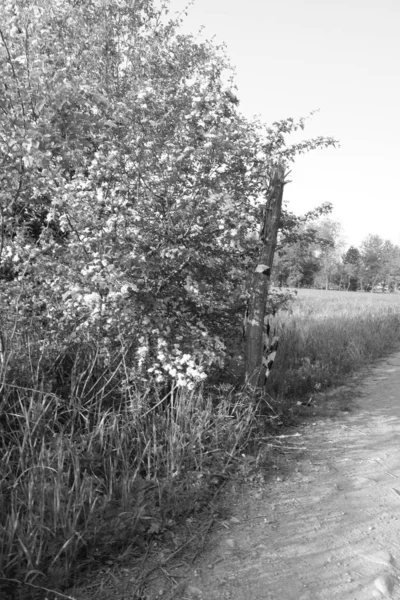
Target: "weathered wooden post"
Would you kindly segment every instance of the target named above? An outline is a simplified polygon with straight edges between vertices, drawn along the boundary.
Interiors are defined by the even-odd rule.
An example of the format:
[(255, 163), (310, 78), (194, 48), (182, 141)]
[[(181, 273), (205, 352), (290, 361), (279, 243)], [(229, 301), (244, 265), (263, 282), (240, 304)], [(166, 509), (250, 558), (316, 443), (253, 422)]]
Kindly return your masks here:
[(263, 354), (264, 346), (263, 334), (264, 330), (264, 321), (266, 314), (266, 308), (271, 270), (276, 246), (278, 230), (280, 223), (282, 208), (283, 190), (285, 183), (285, 170), (283, 165), (279, 164), (273, 170), (266, 196), (266, 201), (260, 229), (260, 247), (258, 263), (253, 274), (245, 330), (245, 344), (246, 382), (255, 387), (261, 387), (264, 383), (267, 370), (266, 359)]

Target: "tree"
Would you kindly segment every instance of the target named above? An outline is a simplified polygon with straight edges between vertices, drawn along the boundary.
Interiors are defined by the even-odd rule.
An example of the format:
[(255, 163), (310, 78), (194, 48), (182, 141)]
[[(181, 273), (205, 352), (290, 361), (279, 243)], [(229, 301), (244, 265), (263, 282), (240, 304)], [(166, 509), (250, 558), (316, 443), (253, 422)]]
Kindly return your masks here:
[[(2, 119), (0, 125), (2, 187), (0, 197), (2, 225), (1, 268), (14, 270), (1, 288), (1, 302), (9, 308), (4, 319), (17, 319), (21, 330), (27, 330), (36, 314), (48, 337), (47, 356), (77, 355), (95, 355), (103, 374), (115, 364), (123, 364), (124, 386), (140, 385), (140, 381), (173, 379), (180, 385), (191, 385), (204, 378), (207, 367), (223, 357), (229, 338), (227, 331), (238, 330), (251, 265), (258, 248), (255, 236), (271, 180), (272, 166), (280, 163), (289, 164), (300, 153), (335, 143), (322, 137), (292, 145), (286, 142), (292, 132), (304, 127), (304, 120), (287, 119), (267, 126), (257, 121), (248, 121), (240, 114), (230, 66), (222, 49), (179, 32), (179, 22), (167, 18), (164, 8), (157, 9), (152, 1), (140, 4), (132, 0), (111, 1), (35, 0), (29, 3), (5, 1), (0, 8), (1, 37), (0, 74)], [(49, 357), (47, 369), (51, 372), (54, 365)]]
[(362, 264), (362, 259), (360, 251), (355, 247), (351, 246), (343, 256), (343, 260), (344, 274), (347, 282), (346, 287), (348, 291), (358, 291), (360, 284), (360, 272)]
[(341, 245), (340, 224), (326, 217), (332, 208), (328, 205), (322, 205), (318, 210), (302, 218), (297, 218), (293, 227), (280, 244), (278, 252), (275, 274), (275, 280), (280, 286), (284, 285), (304, 287), (312, 287), (316, 285), (320, 287), (326, 287), (334, 275)]
[(342, 236), (340, 223), (328, 218), (324, 218), (315, 225), (316, 235), (318, 241), (315, 245), (314, 250), (314, 255), (318, 258), (320, 265), (319, 271), (313, 283), (319, 287), (323, 287), (328, 290), (334, 278), (337, 274), (344, 242)]
[(400, 280), (400, 246), (394, 245), (389, 241), (385, 245), (385, 249), (388, 253), (387, 264), (387, 275), (386, 286), (387, 290), (391, 292), (399, 290)]
[(278, 251), (274, 268), (274, 283), (280, 287), (286, 286), (291, 287), (313, 287), (315, 278), (320, 268), (320, 262), (313, 252), (312, 247), (308, 239), (304, 238), (283, 247)]
[(374, 291), (376, 287), (383, 291), (395, 288), (399, 269), (399, 257), (400, 251), (398, 247), (388, 240), (384, 240), (377, 235), (369, 234), (363, 241), (361, 245), (362, 269), (362, 273), (364, 286), (367, 291)]
[(379, 284), (384, 286), (388, 273), (388, 260), (389, 256), (388, 251), (391, 244), (386, 242), (377, 235), (370, 235), (365, 238), (361, 244), (361, 253), (363, 265), (362, 271), (364, 288), (368, 291), (372, 290)]

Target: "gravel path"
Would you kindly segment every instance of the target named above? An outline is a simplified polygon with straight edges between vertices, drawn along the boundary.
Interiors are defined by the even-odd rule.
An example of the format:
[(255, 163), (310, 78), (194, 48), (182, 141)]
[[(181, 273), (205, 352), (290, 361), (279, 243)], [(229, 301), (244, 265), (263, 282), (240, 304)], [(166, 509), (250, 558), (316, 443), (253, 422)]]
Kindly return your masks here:
[(333, 418), (309, 423), (299, 430), (302, 450), (288, 455), (291, 462), (276, 469), (273, 476), (256, 485), (249, 485), (239, 497), (230, 520), (213, 534), (208, 553), (196, 564), (189, 583), (177, 598), (196, 600), (365, 600), (387, 597), (400, 600), (400, 352), (374, 366), (365, 380), (352, 412)]

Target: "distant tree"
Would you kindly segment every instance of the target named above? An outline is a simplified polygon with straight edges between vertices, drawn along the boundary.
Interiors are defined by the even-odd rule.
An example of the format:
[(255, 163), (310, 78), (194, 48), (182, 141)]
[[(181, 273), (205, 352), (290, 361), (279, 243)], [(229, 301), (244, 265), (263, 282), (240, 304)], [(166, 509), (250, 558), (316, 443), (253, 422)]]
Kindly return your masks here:
[(301, 222), (292, 230), (279, 249), (274, 270), (275, 283), (279, 285), (293, 285), (303, 287), (310, 287), (316, 286), (328, 288), (330, 284), (338, 274), (338, 266), (340, 258), (340, 250), (342, 246), (342, 240), (340, 224), (326, 217), (331, 207), (324, 206), (324, 216), (313, 222)]
[(391, 245), (390, 252), (390, 256), (388, 259), (388, 269), (387, 286), (389, 291), (397, 291), (400, 287), (400, 247), (396, 245)]
[(385, 285), (388, 273), (389, 245), (380, 236), (369, 234), (362, 242), (360, 247), (362, 259), (362, 266), (363, 286), (366, 291), (371, 291), (378, 285)]
[(281, 248), (276, 255), (274, 267), (274, 283), (281, 287), (285, 286), (294, 287), (312, 287), (314, 284), (314, 279), (320, 268), (320, 262), (313, 252), (311, 243), (305, 238), (299, 240)]
[(318, 242), (314, 247), (314, 252), (319, 260), (320, 266), (319, 270), (315, 277), (314, 284), (319, 287), (329, 289), (330, 285), (336, 280), (336, 285), (340, 288), (340, 269), (339, 269), (341, 253), (343, 249), (343, 238), (341, 224), (329, 218), (323, 218), (315, 225)]
[(362, 265), (362, 257), (360, 252), (358, 248), (351, 246), (343, 256), (343, 271), (346, 283), (346, 289), (349, 291), (357, 291), (360, 286), (360, 272)]

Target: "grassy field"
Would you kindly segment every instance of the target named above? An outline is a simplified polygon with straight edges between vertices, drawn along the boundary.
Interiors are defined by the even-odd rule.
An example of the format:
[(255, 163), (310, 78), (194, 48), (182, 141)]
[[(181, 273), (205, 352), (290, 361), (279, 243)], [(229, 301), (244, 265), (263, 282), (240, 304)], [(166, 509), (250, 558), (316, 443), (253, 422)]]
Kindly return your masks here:
[[(237, 469), (243, 452), (248, 453), (254, 439), (272, 431), (298, 403), (344, 382), (362, 367), (400, 347), (400, 295), (301, 290), (288, 309), (274, 317), (280, 345), (265, 395), (254, 401), (250, 391), (225, 384), (205, 392), (205, 388), (174, 394), (168, 405), (151, 401), (151, 394), (139, 395), (132, 390), (118, 409), (98, 410), (84, 408), (76, 397), (67, 404), (45, 390), (45, 385), (19, 388), (17, 380), (9, 383), (4, 379), (1, 386), (0, 453), (0, 594), (2, 598), (23, 599), (44, 597), (45, 589), (64, 590), (91, 570), (128, 560), (130, 565), (161, 548), (171, 555), (203, 538), (204, 525), (214, 518), (215, 500), (222, 481)], [(142, 567), (135, 584), (139, 594), (143, 571)]]
[(349, 375), (372, 361), (400, 348), (400, 294), (377, 294), (316, 290), (300, 290), (296, 299), (287, 311), (279, 313), (276, 319), (276, 326), (280, 339), (279, 349), (269, 383), (269, 392), (276, 398), (296, 398), (343, 383)]

